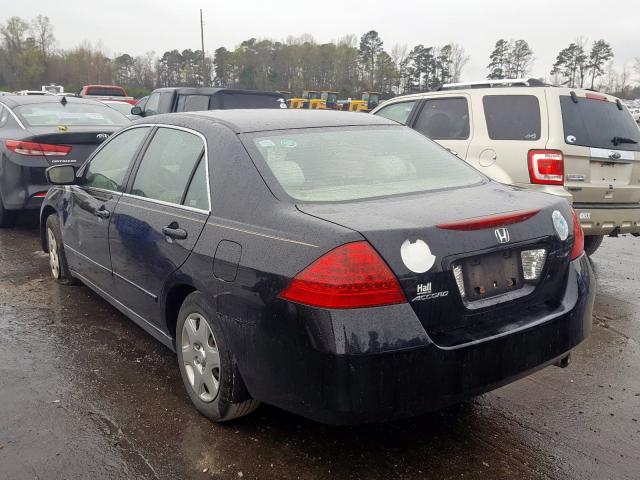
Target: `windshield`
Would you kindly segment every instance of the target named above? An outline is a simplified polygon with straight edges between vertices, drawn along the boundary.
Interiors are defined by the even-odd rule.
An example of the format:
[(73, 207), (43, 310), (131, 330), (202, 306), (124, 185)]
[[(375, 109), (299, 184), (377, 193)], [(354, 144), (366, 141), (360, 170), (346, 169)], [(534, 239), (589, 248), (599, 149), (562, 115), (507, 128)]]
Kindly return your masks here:
[(73, 125), (78, 126), (121, 126), (128, 125), (130, 122), (125, 116), (115, 110), (104, 105), (100, 105), (77, 103), (67, 103), (66, 106), (61, 103), (57, 103), (29, 104), (16, 107), (14, 110), (21, 118), (25, 123), (31, 126), (49, 126), (64, 125), (69, 126)]
[(314, 202), (337, 202), (468, 186), (482, 182), (484, 178), (474, 169), (435, 143), (407, 127), (399, 126), (383, 127), (350, 127), (268, 132), (262, 132), (251, 136), (253, 145), (268, 168), (284, 191), (295, 200)]
[(640, 151), (640, 129), (626, 109), (620, 110), (616, 103), (612, 102), (578, 97), (578, 103), (574, 103), (569, 96), (560, 96), (564, 129), (565, 143), (570, 144), (597, 148)]

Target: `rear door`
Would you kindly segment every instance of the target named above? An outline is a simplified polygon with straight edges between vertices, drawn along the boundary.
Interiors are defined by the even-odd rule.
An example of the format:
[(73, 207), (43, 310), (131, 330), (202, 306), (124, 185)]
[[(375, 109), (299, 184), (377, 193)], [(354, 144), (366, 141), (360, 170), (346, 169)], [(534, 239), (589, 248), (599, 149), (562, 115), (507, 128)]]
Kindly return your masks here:
[(468, 152), (467, 161), (495, 180), (503, 183), (530, 186), (530, 181), (527, 160), (529, 150), (545, 148), (548, 136), (548, 127), (546, 101), (543, 89), (527, 88), (494, 89), (498, 92), (493, 93), (488, 89), (486, 94), (477, 94), (473, 96), (475, 121), (473, 141)]
[(412, 128), (445, 147), (461, 158), (466, 159), (467, 153), (471, 139), (471, 125), (470, 104), (468, 96), (460, 94), (453, 96), (440, 96), (423, 100), (418, 108), (418, 112), (411, 123)]
[(555, 117), (560, 125), (553, 130), (553, 136), (549, 141), (549, 148), (561, 149), (564, 153), (565, 187), (572, 193), (574, 203), (593, 204), (627, 204), (640, 202), (640, 130), (625, 106), (619, 105), (610, 97), (594, 93), (578, 94), (573, 98), (568, 94), (559, 96), (550, 91), (549, 104), (556, 107)]
[(127, 181), (133, 162), (149, 131), (150, 127), (134, 127), (119, 134), (103, 147), (80, 172), (82, 180), (79, 185), (70, 186), (71, 194), (63, 224), (63, 235), (67, 257), (71, 269), (102, 289), (110, 289), (112, 282), (112, 271), (108, 240), (108, 233), (111, 217)]
[(113, 218), (109, 241), (117, 298), (149, 322), (159, 320), (158, 303), (165, 282), (186, 260), (194, 246), (208, 218), (210, 209), (209, 202), (206, 151), (204, 138), (196, 132), (176, 127), (162, 126), (156, 130), (131, 179), (128, 191), (118, 203)]

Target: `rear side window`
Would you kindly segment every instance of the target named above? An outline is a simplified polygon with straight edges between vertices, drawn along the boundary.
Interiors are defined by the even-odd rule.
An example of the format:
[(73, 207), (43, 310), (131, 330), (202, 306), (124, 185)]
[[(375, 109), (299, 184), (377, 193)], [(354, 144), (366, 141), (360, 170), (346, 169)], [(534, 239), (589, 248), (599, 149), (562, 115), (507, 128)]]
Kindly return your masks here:
[(565, 142), (569, 144), (598, 148), (640, 151), (640, 130), (633, 118), (625, 109), (619, 110), (616, 103), (594, 99), (578, 98), (578, 103), (574, 103), (569, 96), (560, 96)]
[(273, 95), (256, 94), (232, 92), (222, 92), (217, 95), (219, 95), (224, 109), (235, 109), (272, 108), (287, 108), (284, 98)]
[(532, 141), (540, 139), (541, 133), (541, 121), (540, 106), (537, 97), (530, 95), (488, 95), (483, 97), (483, 104), (489, 137), (494, 140), (515, 140)]
[(407, 120), (415, 104), (415, 101), (409, 101), (403, 102), (395, 103), (385, 107), (381, 108), (376, 114), (388, 119), (393, 120), (404, 125), (407, 123)]
[(419, 115), (414, 127), (417, 131), (434, 140), (456, 140), (469, 138), (469, 114), (467, 100), (463, 98), (445, 98), (443, 99), (433, 99), (425, 101), (424, 105)]
[(209, 109), (210, 96), (206, 95), (179, 95), (177, 101), (176, 112), (204, 111)]
[(144, 155), (135, 178), (131, 193), (138, 196), (162, 201), (180, 205), (188, 183), (204, 151), (204, 146), (201, 138), (191, 133), (180, 130), (168, 128), (159, 128), (150, 143)]
[(133, 158), (149, 130), (149, 127), (140, 127), (128, 130), (114, 137), (98, 151), (90, 162), (85, 172), (84, 177), (83, 186), (88, 187), (100, 188), (113, 191), (123, 191), (126, 178), (125, 177)]
[(186, 206), (203, 210), (209, 210), (209, 196), (207, 186), (207, 178), (205, 170), (206, 166), (206, 162), (204, 158), (201, 158), (188, 187), (183, 204)]

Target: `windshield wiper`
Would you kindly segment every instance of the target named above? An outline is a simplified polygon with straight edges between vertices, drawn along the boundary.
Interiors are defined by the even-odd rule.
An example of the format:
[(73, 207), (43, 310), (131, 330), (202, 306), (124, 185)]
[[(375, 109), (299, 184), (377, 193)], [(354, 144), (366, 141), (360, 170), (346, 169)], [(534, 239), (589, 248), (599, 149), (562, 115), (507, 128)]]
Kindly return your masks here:
[(616, 146), (623, 143), (632, 144), (636, 144), (639, 142), (635, 140), (627, 137), (622, 137), (616, 136), (610, 141), (612, 142), (614, 146)]

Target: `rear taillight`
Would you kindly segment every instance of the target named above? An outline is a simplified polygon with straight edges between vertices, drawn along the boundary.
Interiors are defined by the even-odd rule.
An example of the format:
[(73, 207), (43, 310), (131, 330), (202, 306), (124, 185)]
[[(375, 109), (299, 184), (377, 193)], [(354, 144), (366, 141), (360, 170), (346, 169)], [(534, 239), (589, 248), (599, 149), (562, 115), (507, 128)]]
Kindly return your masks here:
[(27, 156), (66, 156), (71, 152), (72, 148), (71, 146), (63, 145), (55, 145), (32, 142), (24, 141), (6, 140), (5, 143), (7, 148), (14, 153)]
[(315, 307), (341, 309), (372, 307), (406, 302), (406, 298), (396, 277), (385, 262), (369, 243), (362, 241), (343, 245), (329, 252), (314, 262), (297, 275), (280, 295), (282, 299)]
[(564, 161), (562, 152), (557, 150), (530, 150), (528, 153), (528, 164), (531, 183), (535, 184), (558, 185), (563, 185), (564, 181)]
[(584, 250), (584, 233), (581, 226), (578, 216), (572, 208), (573, 229), (573, 233), (574, 241), (572, 250), (571, 255), (571, 261), (579, 257), (583, 254)]

